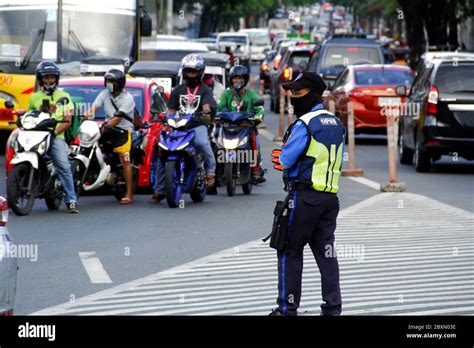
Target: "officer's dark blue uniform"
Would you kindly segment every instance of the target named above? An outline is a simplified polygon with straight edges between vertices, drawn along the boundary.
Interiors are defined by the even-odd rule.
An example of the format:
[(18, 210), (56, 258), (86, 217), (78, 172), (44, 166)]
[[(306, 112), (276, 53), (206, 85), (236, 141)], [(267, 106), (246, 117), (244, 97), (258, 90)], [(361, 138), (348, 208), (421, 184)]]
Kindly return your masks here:
[[(300, 109), (300, 118), (289, 128), (279, 160), (284, 170), (284, 180), (292, 189), (289, 229), (285, 251), (278, 251), (278, 308), (271, 313), (275, 315), (295, 315), (300, 304), (304, 246), (309, 243), (321, 274), (323, 304), (321, 305), (322, 315), (339, 315), (341, 311), (341, 302), (338, 261), (333, 252), (337, 216), (339, 211), (338, 190), (338, 182), (342, 161), (345, 130), (339, 119), (324, 109), (321, 102), (308, 110)], [(313, 100), (321, 101), (320, 95), (326, 87), (321, 78), (313, 73), (305, 72), (298, 77), (299, 83), (295, 84), (296, 80), (287, 84), (283, 88), (296, 90), (304, 88), (311, 88), (312, 84), (318, 85), (311, 90), (318, 95)], [(294, 98), (293, 103), (296, 108), (299, 99)]]

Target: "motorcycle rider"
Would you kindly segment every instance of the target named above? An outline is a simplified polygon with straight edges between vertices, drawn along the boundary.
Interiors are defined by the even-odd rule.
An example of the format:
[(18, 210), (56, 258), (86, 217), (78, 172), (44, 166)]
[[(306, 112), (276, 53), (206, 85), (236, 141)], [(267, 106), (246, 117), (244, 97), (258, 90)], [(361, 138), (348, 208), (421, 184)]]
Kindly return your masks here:
[[(229, 72), (230, 87), (225, 90), (220, 99), (217, 109), (218, 112), (225, 111), (233, 111), (254, 113), (253, 120), (257, 123), (261, 123), (265, 115), (263, 106), (254, 106), (255, 102), (260, 99), (258, 94), (253, 90), (246, 88), (249, 81), (250, 75), (248, 68), (242, 65), (234, 65)], [(252, 142), (252, 149), (258, 153), (258, 159), (255, 166), (252, 169), (252, 173), (253, 179), (256, 184), (265, 182), (266, 181), (263, 177), (263, 171), (260, 165), (261, 158), (260, 151), (260, 144), (257, 129), (253, 128), (251, 132)]]
[[(53, 117), (59, 121), (68, 121), (64, 123), (58, 123), (54, 131), (54, 135), (49, 152), (53, 165), (56, 170), (65, 194), (65, 201), (68, 213), (79, 213), (77, 206), (77, 199), (75, 191), (71, 167), (68, 157), (69, 150), (64, 137), (64, 132), (70, 127), (74, 108), (71, 97), (69, 94), (61, 90), (57, 89), (60, 77), (60, 69), (53, 61), (44, 61), (39, 63), (36, 69), (36, 77), (39, 88), (31, 97), (28, 106), (28, 110), (34, 110), (50, 112)], [(67, 98), (69, 103), (61, 105), (56, 105), (57, 101), (62, 98)], [(49, 110), (43, 110), (44, 101), (48, 100), (49, 106)]]
[[(106, 133), (108, 137), (113, 139), (114, 143), (114, 153), (118, 154), (122, 165), (126, 184), (126, 194), (119, 203), (125, 205), (132, 204), (133, 200), (133, 173), (130, 156), (132, 141), (132, 133), (134, 129), (133, 123), (135, 106), (135, 102), (133, 96), (124, 90), (126, 82), (126, 76), (124, 72), (118, 69), (110, 69), (104, 76), (104, 84), (106, 88), (96, 98), (90, 111), (85, 114), (86, 117), (94, 116), (97, 110), (103, 106), (106, 116), (106, 122), (101, 130), (103, 135)], [(116, 129), (113, 131), (107, 131), (108, 127)]]
[[(205, 68), (205, 63), (203, 58), (195, 54), (189, 54), (182, 59), (182, 74), (185, 82), (175, 87), (171, 93), (168, 105), (167, 114), (177, 111), (185, 113), (202, 113), (200, 116), (193, 119), (190, 124), (195, 133), (194, 142), (198, 150), (204, 154), (206, 173), (205, 185), (208, 189), (213, 186), (215, 181), (215, 173), (216, 163), (213, 151), (210, 144), (208, 132), (208, 126), (212, 121), (211, 113), (216, 104), (214, 99), (212, 90), (202, 83), (202, 79)], [(165, 169), (161, 160), (157, 161), (157, 177), (155, 193), (151, 197), (151, 203), (157, 203), (165, 198)]]

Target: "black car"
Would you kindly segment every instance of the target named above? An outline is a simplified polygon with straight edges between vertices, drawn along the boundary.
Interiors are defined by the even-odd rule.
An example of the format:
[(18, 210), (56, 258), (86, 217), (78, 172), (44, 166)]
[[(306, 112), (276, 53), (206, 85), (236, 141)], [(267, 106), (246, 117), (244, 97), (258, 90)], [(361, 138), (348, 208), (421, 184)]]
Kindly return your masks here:
[[(410, 89), (406, 104), (402, 111), (400, 119), (399, 142), (399, 159), (401, 164), (412, 164), (414, 158), (416, 170), (420, 172), (425, 172), (429, 170), (433, 161), (440, 159), (442, 155), (453, 155), (470, 160), (474, 160), (474, 59), (459, 56), (431, 60), (422, 66)], [(404, 86), (397, 86), (397, 93), (402, 95), (406, 92)]]
[(278, 65), (274, 65), (270, 72), (270, 86), (271, 108), (272, 111), (279, 112), (280, 85), (283, 83), (291, 80), (301, 72), (307, 70), (309, 61), (316, 52), (317, 54), (317, 47), (313, 44), (305, 45), (307, 44), (300, 44), (305, 46), (290, 46), (283, 55)]
[(378, 42), (372, 39), (367, 39), (365, 34), (337, 34), (325, 40), (321, 45), (318, 55), (314, 57), (309, 64), (308, 70), (315, 72), (322, 76), (328, 86), (331, 87), (340, 74), (348, 65), (367, 64), (384, 64), (384, 59), (383, 50)]

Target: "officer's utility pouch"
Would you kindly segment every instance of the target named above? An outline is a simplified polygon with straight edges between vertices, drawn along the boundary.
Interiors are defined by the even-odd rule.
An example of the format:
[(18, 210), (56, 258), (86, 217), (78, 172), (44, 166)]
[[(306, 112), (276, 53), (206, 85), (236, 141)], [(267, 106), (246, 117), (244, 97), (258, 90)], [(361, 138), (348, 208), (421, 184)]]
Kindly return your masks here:
[(279, 251), (283, 251), (286, 247), (286, 243), (288, 235), (289, 227), (290, 210), (289, 206), (290, 196), (289, 194), (284, 201), (277, 201), (274, 211), (274, 218), (272, 230), (271, 234), (262, 240), (265, 242), (270, 238), (270, 247), (275, 249)]

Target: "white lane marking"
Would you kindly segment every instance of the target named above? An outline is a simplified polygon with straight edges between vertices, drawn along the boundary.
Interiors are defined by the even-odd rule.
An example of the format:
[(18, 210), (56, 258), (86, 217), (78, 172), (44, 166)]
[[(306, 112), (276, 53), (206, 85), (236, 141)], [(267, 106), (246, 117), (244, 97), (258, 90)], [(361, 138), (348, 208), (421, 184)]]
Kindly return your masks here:
[(97, 284), (108, 283), (113, 283), (104, 268), (99, 258), (95, 256), (97, 252), (79, 252), (79, 256), (84, 267), (90, 279), (91, 283)]
[(369, 187), (375, 190), (380, 191), (380, 183), (373, 181), (364, 177), (346, 177), (351, 180), (359, 183)]
[[(465, 311), (461, 308), (472, 308), (474, 300), (470, 291), (463, 293), (462, 289), (473, 289), (474, 279), (468, 260), (472, 259), (470, 234), (466, 233), (468, 223), (473, 221), (473, 214), (416, 194), (406, 193), (380, 193), (341, 212), (335, 237), (338, 243), (357, 243), (365, 246), (365, 261), (360, 263), (351, 259), (340, 258), (344, 314), (409, 314), (413, 312), (428, 311), (432, 314), (454, 314)], [(204, 315), (227, 314), (266, 314), (275, 303), (277, 278), (275, 262), (271, 262), (269, 257), (273, 251), (265, 244), (258, 240), (231, 248), (184, 265), (78, 299), (74, 304), (65, 304), (45, 309), (34, 314), (38, 315), (67, 314), (145, 314), (152, 315), (177, 314)], [(320, 303), (320, 278), (316, 266), (310, 262), (303, 272), (303, 294), (301, 309), (309, 308), (311, 314), (317, 314)], [(443, 290), (449, 291), (446, 287), (450, 287), (457, 296), (450, 299)], [(397, 209), (398, 200), (404, 200), (404, 209)], [(310, 251), (305, 249), (305, 258), (312, 259)], [(453, 254), (454, 240), (460, 245)], [(391, 211), (394, 215), (387, 219), (386, 211)], [(398, 237), (393, 233), (397, 227), (399, 231)]]

